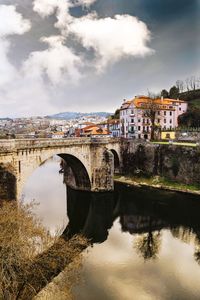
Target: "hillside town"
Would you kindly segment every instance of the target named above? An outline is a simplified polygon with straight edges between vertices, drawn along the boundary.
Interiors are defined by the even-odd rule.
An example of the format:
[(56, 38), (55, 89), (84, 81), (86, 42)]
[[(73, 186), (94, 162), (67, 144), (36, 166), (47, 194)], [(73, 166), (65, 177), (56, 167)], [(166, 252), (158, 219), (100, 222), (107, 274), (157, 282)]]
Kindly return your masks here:
[(119, 109), (117, 109), (114, 115), (104, 116), (92, 115), (81, 116), (74, 119), (59, 119), (47, 117), (39, 117), (23, 118), (9, 119), (11, 118), (0, 119), (0, 129), (1, 137), (12, 138), (51, 138), (55, 139), (71, 137), (117, 137), (148, 140), (153, 139), (174, 139), (173, 131), (178, 128), (178, 118), (182, 115), (187, 112), (188, 102), (178, 99), (163, 98), (163, 96), (154, 98), (149, 96), (140, 95), (128, 100), (124, 99)]

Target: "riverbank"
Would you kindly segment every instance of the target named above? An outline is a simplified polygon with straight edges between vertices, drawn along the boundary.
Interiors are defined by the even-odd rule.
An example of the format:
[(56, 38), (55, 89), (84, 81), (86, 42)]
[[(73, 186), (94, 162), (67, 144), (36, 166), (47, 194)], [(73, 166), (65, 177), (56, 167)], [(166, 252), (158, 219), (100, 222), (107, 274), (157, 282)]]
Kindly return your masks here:
[(200, 195), (200, 185), (189, 185), (183, 184), (176, 182), (168, 181), (167, 179), (157, 176), (156, 176), (149, 178), (142, 177), (124, 176), (123, 176), (118, 175), (114, 177), (114, 181), (128, 185), (139, 187), (153, 187), (151, 188), (166, 190), (178, 192), (187, 193), (198, 195)]

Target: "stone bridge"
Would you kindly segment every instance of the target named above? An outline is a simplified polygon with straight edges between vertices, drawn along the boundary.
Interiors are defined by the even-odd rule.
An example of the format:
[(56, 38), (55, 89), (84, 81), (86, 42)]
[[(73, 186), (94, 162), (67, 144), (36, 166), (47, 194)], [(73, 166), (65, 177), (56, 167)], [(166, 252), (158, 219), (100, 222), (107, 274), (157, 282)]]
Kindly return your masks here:
[(98, 192), (105, 191), (109, 191), (113, 190), (114, 186), (113, 176), (115, 171), (119, 171), (121, 163), (120, 144), (120, 140), (111, 138), (68, 138), (66, 139), (37, 139), (15, 140), (0, 140), (0, 199), (20, 199), (25, 183), (34, 170), (54, 155), (59, 155), (63, 160), (62, 168), (63, 167), (65, 182), (72, 187), (79, 190), (86, 190)]

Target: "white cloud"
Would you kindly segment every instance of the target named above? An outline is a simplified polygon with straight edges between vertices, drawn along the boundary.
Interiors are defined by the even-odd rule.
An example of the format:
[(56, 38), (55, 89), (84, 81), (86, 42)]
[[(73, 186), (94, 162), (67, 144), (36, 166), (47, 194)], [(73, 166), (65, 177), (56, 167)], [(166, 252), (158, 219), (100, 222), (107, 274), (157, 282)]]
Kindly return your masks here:
[(145, 56), (152, 53), (152, 51), (147, 45), (151, 38), (150, 33), (145, 23), (141, 22), (135, 17), (128, 15), (117, 15), (113, 18), (106, 18), (98, 19), (97, 14), (91, 14), (84, 17), (74, 20), (70, 25), (70, 30), (81, 42), (86, 49), (92, 49), (96, 52), (97, 64), (96, 66), (99, 71), (101, 71), (110, 63), (116, 62), (125, 56)]
[(68, 23), (72, 20), (72, 17), (69, 12), (70, 4), (71, 3), (67, 0), (35, 0), (33, 4), (33, 10), (39, 14), (42, 18), (52, 15), (56, 13), (57, 22), (55, 23), (55, 27), (60, 29), (62, 33), (66, 35), (67, 31), (67, 27)]
[(15, 6), (9, 5), (0, 5), (0, 21), (1, 19), (0, 26), (0, 55), (1, 59), (0, 68), (0, 86), (1, 86), (12, 80), (18, 75), (16, 70), (12, 64), (10, 62), (8, 58), (8, 54), (10, 49), (10, 43), (7, 36), (15, 34), (20, 35), (21, 35), (30, 30), (31, 26), (30, 22), (22, 17), (16, 10)]
[[(39, 40), (43, 43), (47, 44), (47, 49), (38, 51), (32, 51), (29, 55), (26, 61), (22, 62), (22, 68), (16, 69), (11, 63), (9, 59), (10, 43), (10, 35), (21, 35), (30, 30), (31, 26), (30, 21), (25, 19), (16, 10), (15, 6), (11, 5), (0, 5), (0, 55), (1, 59), (0, 70), (0, 88), (1, 108), (5, 113), (9, 112), (10, 105), (17, 107), (18, 115), (26, 115), (37, 114), (48, 109), (48, 113), (57, 111), (55, 97), (59, 98), (58, 92), (62, 91), (62, 100), (64, 104), (66, 90), (71, 91), (75, 87), (70, 83), (77, 83), (84, 76), (85, 82), (89, 81), (89, 75), (93, 80), (94, 74), (90, 72), (93, 70), (104, 71), (108, 65), (116, 62), (125, 57), (144, 56), (151, 53), (151, 49), (146, 45), (150, 39), (150, 33), (145, 24), (134, 17), (127, 15), (116, 16), (112, 18), (100, 18), (95, 14), (89, 14), (80, 18), (76, 18), (70, 15), (70, 8), (76, 6), (89, 7), (97, 0), (34, 0), (32, 9), (44, 18), (55, 14), (57, 19), (54, 25), (60, 32), (58, 36), (43, 37)], [(83, 48), (79, 48), (80, 55), (77, 55), (75, 43), (71, 43), (72, 39), (76, 42), (76, 39), (82, 44)], [(95, 58), (89, 55), (91, 48), (94, 52)], [(41, 105), (34, 105), (37, 101)], [(48, 76), (49, 81), (45, 80)]]
[(73, 2), (72, 0), (72, 5), (77, 6), (89, 7), (90, 6), (98, 0), (74, 0)]
[[(145, 23), (130, 15), (117, 15), (112, 18), (98, 18), (97, 13), (87, 14), (86, 16), (79, 18), (72, 17), (68, 8), (80, 5), (85, 6), (89, 6), (97, 0), (59, 0), (61, 1), (53, 0), (34, 0), (34, 10), (39, 13), (42, 18), (56, 13), (57, 21), (55, 25), (60, 31), (61, 35), (65, 37), (67, 42), (69, 33), (73, 34), (74, 38), (79, 40), (85, 49), (88, 50), (93, 49), (95, 56), (95, 61), (81, 61), (86, 66), (91, 65), (97, 69), (100, 72), (104, 71), (107, 66), (114, 63), (127, 56), (132, 57), (140, 56), (143, 57), (152, 53), (153, 52), (147, 45), (151, 38), (150, 32)], [(69, 54), (71, 57), (71, 52)]]
[(43, 38), (40, 40), (50, 45), (47, 50), (34, 52), (31, 53), (28, 59), (24, 64), (24, 71), (27, 77), (30, 74), (31, 77), (42, 78), (43, 73), (47, 73), (46, 74), (53, 84), (59, 84), (64, 83), (67, 78), (71, 82), (76, 82), (79, 80), (80, 76), (78, 69), (81, 65), (81, 59), (73, 53), (73, 50), (63, 45), (65, 39), (61, 36), (54, 36), (47, 38)]
[(0, 21), (1, 19), (0, 26), (0, 37), (4, 37), (13, 34), (19, 34), (19, 35), (23, 34), (29, 30), (30, 30), (31, 26), (29, 20), (25, 20), (16, 10), (16, 7), (12, 5), (0, 5)]

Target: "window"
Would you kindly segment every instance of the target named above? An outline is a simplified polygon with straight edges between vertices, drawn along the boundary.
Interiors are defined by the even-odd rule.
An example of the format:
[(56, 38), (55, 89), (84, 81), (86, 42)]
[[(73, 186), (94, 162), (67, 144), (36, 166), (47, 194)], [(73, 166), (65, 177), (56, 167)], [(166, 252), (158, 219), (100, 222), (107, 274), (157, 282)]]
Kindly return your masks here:
[(158, 115), (160, 115), (160, 111), (158, 111)]
[(164, 123), (166, 123), (166, 119), (164, 119)]
[(160, 119), (158, 119), (157, 122), (160, 123)]
[(170, 116), (172, 116), (172, 111), (170, 111)]
[(181, 111), (181, 107), (179, 107), (179, 111)]
[(132, 117), (131, 122), (132, 123), (134, 123), (134, 119)]
[(140, 126), (138, 126), (138, 131), (140, 131)]
[(131, 110), (131, 114), (134, 114), (134, 112), (135, 111)]
[(170, 119), (170, 125), (172, 123), (172, 119)]
[(142, 120), (138, 119), (138, 123), (142, 122), (140, 121)]
[(166, 116), (166, 111), (164, 111), (164, 116)]

